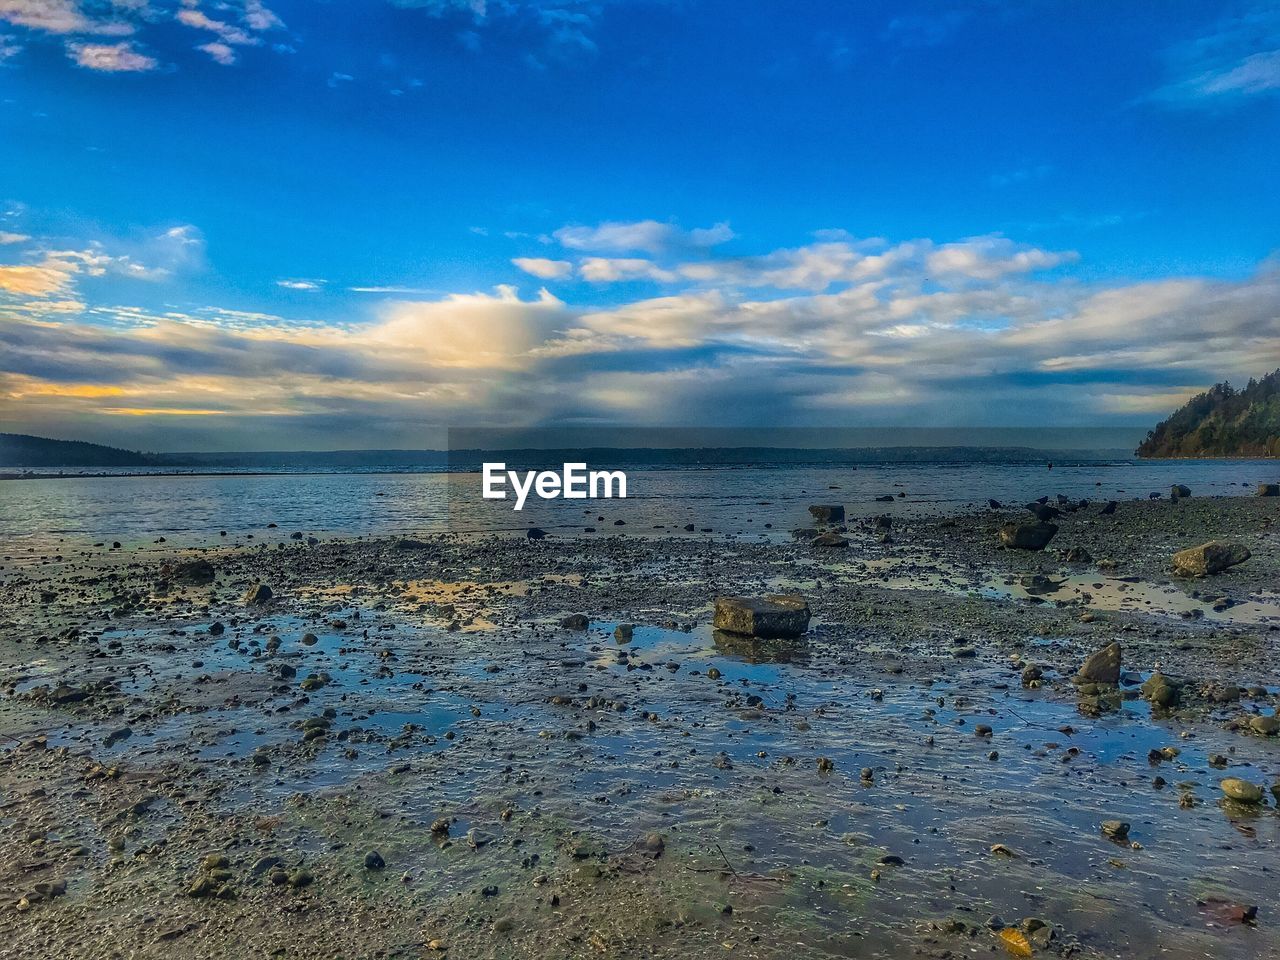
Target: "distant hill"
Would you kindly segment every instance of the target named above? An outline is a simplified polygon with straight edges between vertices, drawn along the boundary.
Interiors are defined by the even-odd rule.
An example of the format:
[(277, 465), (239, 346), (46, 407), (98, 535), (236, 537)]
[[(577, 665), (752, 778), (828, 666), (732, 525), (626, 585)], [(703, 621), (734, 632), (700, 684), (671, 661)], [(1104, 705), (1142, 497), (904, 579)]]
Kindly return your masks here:
[(159, 465), (157, 458), (147, 454), (80, 441), (65, 441), (18, 434), (0, 434), (0, 467), (37, 468), (68, 467), (118, 467)]
[(1252, 379), (1244, 389), (1238, 391), (1225, 381), (1198, 395), (1149, 433), (1136, 452), (1139, 457), (1152, 458), (1243, 457), (1280, 457), (1280, 369), (1258, 380)]

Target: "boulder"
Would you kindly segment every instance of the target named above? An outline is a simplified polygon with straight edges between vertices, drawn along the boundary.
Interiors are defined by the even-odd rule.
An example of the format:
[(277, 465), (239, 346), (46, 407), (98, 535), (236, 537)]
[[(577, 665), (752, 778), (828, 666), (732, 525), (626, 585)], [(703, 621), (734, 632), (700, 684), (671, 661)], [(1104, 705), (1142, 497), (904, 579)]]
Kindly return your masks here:
[(726, 596), (715, 598), (714, 628), (732, 633), (760, 637), (797, 637), (807, 630), (811, 615), (807, 602), (801, 594), (771, 595), (760, 598)]
[(840, 548), (845, 548), (849, 546), (849, 539), (836, 532), (833, 531), (820, 534), (811, 540), (811, 545), (817, 547)]
[(1171, 486), (1170, 495), (1172, 499), (1190, 498), (1191, 494), (1190, 488), (1182, 484), (1175, 484)]
[(1026, 508), (1036, 516), (1039, 521), (1046, 522), (1051, 521), (1059, 516), (1061, 512), (1058, 508), (1037, 502), (1033, 502), (1026, 505)]
[(1280, 718), (1274, 715), (1268, 716), (1259, 715), (1251, 718), (1249, 722), (1250, 728), (1253, 732), (1263, 736), (1276, 736), (1280, 731)]
[(1058, 527), (1051, 523), (1038, 521), (1033, 523), (1007, 523), (999, 529), (999, 537), (1002, 544), (1010, 548), (1036, 551), (1044, 549), (1058, 532)]
[(526, 538), (529, 540), (541, 540), (546, 538), (547, 534), (545, 530), (533, 526), (526, 531)]
[(880, 515), (875, 518), (874, 525), (877, 530), (888, 530), (892, 528), (892, 518), (888, 515)]
[(807, 508), (817, 523), (838, 523), (845, 520), (845, 508), (841, 505), (812, 505)]
[(1102, 515), (1110, 515), (1115, 513), (1117, 506), (1117, 502), (1113, 500), (1106, 503), (1099, 512)]
[(1276, 483), (1259, 483), (1257, 489), (1257, 495), (1264, 497), (1280, 497), (1280, 484)]
[(214, 582), (216, 574), (214, 566), (207, 559), (194, 559), (176, 564), (172, 570), (171, 579), (178, 583), (190, 585), (207, 585)]
[(1183, 576), (1200, 577), (1215, 574), (1248, 560), (1251, 555), (1247, 547), (1240, 543), (1216, 540), (1179, 551), (1172, 556), (1175, 573)]
[(1231, 777), (1223, 779), (1220, 783), (1220, 788), (1227, 798), (1240, 803), (1255, 804), (1260, 803), (1263, 799), (1264, 793), (1262, 787), (1248, 781), (1238, 778)]
[(559, 624), (561, 628), (569, 630), (582, 631), (589, 629), (590, 625), (590, 619), (584, 614), (572, 614), (563, 618)]
[(255, 583), (246, 592), (244, 599), (245, 603), (251, 605), (261, 605), (265, 604), (271, 600), (273, 596), (273, 591), (268, 585), (260, 583)]
[(403, 552), (407, 552), (430, 549), (429, 544), (415, 539), (407, 538), (395, 541), (392, 545), (392, 549)]
[(1114, 642), (1091, 655), (1080, 668), (1075, 678), (1075, 683), (1089, 683), (1113, 685), (1118, 684), (1121, 669), (1122, 649), (1118, 642)]
[(1148, 699), (1154, 707), (1171, 709), (1177, 706), (1180, 698), (1180, 686), (1157, 670), (1147, 680), (1143, 682), (1140, 688), (1142, 695)]

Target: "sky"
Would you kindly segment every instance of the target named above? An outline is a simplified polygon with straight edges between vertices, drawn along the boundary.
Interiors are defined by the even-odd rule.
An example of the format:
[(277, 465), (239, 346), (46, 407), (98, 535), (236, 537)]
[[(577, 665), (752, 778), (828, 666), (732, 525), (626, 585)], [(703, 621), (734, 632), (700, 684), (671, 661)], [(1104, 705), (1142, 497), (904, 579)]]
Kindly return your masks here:
[(484, 426), (1148, 426), (1221, 379), (1241, 383), (1280, 366), (1280, 1), (797, 3), (778, 0), (0, 0), (0, 430), (162, 451), (421, 447), (438, 445), (444, 428)]

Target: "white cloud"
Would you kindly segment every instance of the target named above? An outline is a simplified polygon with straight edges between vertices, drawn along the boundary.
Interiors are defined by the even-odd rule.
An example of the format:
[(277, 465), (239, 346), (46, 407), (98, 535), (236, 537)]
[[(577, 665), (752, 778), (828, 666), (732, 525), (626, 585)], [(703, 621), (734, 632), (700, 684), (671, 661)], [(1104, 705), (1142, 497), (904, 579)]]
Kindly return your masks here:
[(78, 3), (73, 0), (0, 0), (0, 18), (15, 25), (51, 33), (60, 34), (89, 32), (93, 22), (81, 12)]
[(126, 41), (114, 44), (76, 43), (69, 44), (67, 48), (68, 54), (79, 66), (103, 72), (144, 72), (156, 69), (158, 65), (157, 60), (138, 51), (134, 45)]
[(225, 43), (216, 41), (199, 45), (195, 48), (210, 56), (217, 63), (224, 66), (233, 65), (237, 59), (234, 49)]
[(569, 249), (596, 252), (624, 252), (641, 251), (656, 254), (687, 248), (705, 248), (725, 243), (735, 236), (726, 223), (719, 223), (710, 227), (685, 231), (673, 224), (649, 220), (630, 222), (604, 222), (595, 226), (567, 225), (555, 231), (553, 237), (563, 246)]
[(39, 263), (20, 265), (0, 265), (0, 293), (29, 297), (47, 297), (64, 294), (72, 288), (72, 277), (81, 268), (73, 261), (48, 254)]
[(915, 257), (920, 244), (908, 243), (882, 250), (849, 241), (828, 241), (797, 248), (778, 250), (764, 256), (682, 263), (676, 270), (684, 278), (706, 284), (727, 284), (741, 287), (791, 289), (825, 290), (834, 284), (858, 282), (881, 276), (897, 265)]
[(568, 261), (543, 258), (522, 258), (513, 258), (511, 263), (521, 270), (533, 276), (544, 279), (559, 279), (570, 275), (573, 271), (573, 264)]
[(17, 233), (4, 231), (0, 231), (0, 245), (7, 245), (23, 243), (31, 239), (28, 235)]
[(244, 30), (228, 23), (210, 18), (200, 10), (192, 7), (185, 7), (176, 12), (175, 19), (186, 26), (215, 33), (224, 44), (239, 45), (258, 45), (261, 41)]
[(259, 0), (246, 0), (244, 11), (244, 21), (252, 30), (263, 32), (284, 27), (282, 20)]
[(579, 263), (579, 273), (582, 278), (591, 282), (606, 283), (640, 279), (668, 282), (675, 280), (678, 276), (673, 272), (662, 268), (650, 260), (639, 258), (621, 258), (587, 257)]
[(321, 290), (325, 284), (325, 280), (299, 279), (281, 279), (276, 281), (277, 286), (288, 290), (313, 292)]
[(529, 352), (565, 322), (571, 315), (565, 304), (543, 289), (535, 301), (522, 301), (513, 287), (499, 286), (495, 294), (455, 294), (438, 301), (394, 303), (389, 307), (384, 320), (367, 334), (367, 340), (381, 346), (408, 351), (423, 361), (447, 367), (493, 369), (513, 369), (527, 366)]
[[(0, 269), (0, 379), (20, 377), (24, 398), (40, 396), (39, 409), (91, 421), (107, 415), (102, 402), (76, 393), (75, 384), (106, 382), (129, 393), (112, 408), (155, 411), (175, 402), (263, 424), (278, 415), (294, 425), (312, 417), (337, 438), (344, 424), (361, 423), (357, 446), (383, 423), (579, 420), (811, 423), (842, 414), (872, 422), (1085, 423), (1163, 414), (1187, 391), (1226, 377), (1236, 380), (1280, 366), (1280, 265), (1265, 262), (1252, 277), (1229, 281), (1198, 277), (1103, 285), (1037, 272), (1064, 257), (995, 237), (943, 244), (922, 238), (898, 244), (835, 239), (749, 258), (668, 263), (644, 258), (583, 257), (579, 274), (627, 278), (663, 273), (664, 295), (604, 304), (568, 304), (544, 290), (521, 297), (514, 288), (443, 296), (409, 288), (359, 288), (401, 298), (382, 302), (373, 320), (327, 324), (216, 305), (182, 312), (79, 303), (83, 276), (177, 269), (162, 252), (201, 248), (191, 228), (175, 228), (123, 252), (118, 247), (36, 252), (20, 265)], [(320, 281), (285, 278), (281, 285), (297, 291)], [(687, 267), (707, 267), (691, 279)]]
[(959, 242), (942, 245), (928, 255), (926, 265), (933, 274), (960, 275), (973, 279), (991, 280), (1005, 275), (1049, 269), (1079, 259), (1075, 252), (1054, 252), (1018, 245), (1003, 237), (994, 236), (974, 238)]
[(1195, 84), (1199, 91), (1209, 96), (1228, 93), (1255, 94), (1280, 88), (1280, 50), (1271, 50), (1247, 56), (1237, 64), (1227, 69), (1205, 75), (1198, 79)]
[(1165, 53), (1170, 64), (1171, 81), (1152, 95), (1151, 99), (1172, 105), (1197, 106), (1219, 104), (1280, 91), (1280, 10), (1272, 3), (1259, 2), (1235, 9), (1207, 34), (1175, 46)]
[(177, 271), (198, 264), (203, 255), (203, 241), (195, 227), (183, 225), (131, 244), (122, 244), (113, 252), (108, 252), (101, 243), (94, 242), (81, 249), (47, 249), (34, 252), (28, 258), (31, 262), (13, 265), (0, 265), (0, 297), (64, 297), (74, 291), (78, 278), (116, 276), (135, 280), (158, 281), (168, 279)]

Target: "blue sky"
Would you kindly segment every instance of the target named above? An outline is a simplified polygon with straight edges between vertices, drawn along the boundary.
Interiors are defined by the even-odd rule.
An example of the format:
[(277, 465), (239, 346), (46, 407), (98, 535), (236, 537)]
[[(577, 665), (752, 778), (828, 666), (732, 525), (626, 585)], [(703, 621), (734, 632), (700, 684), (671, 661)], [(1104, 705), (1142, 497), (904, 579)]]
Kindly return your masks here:
[(0, 428), (161, 448), (414, 446), (430, 442), (441, 426), (485, 423), (818, 424), (1148, 424), (1207, 383), (1280, 367), (1280, 188), (1280, 3), (815, 3), (520, 0), (328, 3), (0, 0)]

